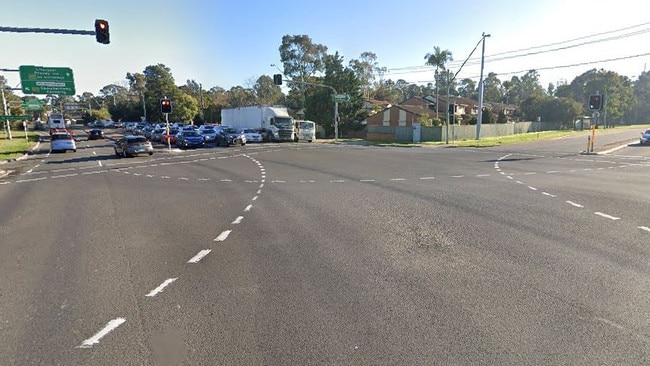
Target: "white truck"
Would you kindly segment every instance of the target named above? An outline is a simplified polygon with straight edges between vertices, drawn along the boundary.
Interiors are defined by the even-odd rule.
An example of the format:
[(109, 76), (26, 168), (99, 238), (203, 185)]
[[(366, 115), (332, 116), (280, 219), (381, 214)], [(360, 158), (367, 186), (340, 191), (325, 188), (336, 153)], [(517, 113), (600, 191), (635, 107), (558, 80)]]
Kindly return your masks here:
[(265, 141), (296, 141), (298, 136), (296, 130), (293, 118), (289, 115), (287, 108), (278, 106), (270, 106), (259, 105), (225, 109), (221, 109), (221, 124), (240, 129), (255, 129), (260, 131)]
[(316, 138), (316, 126), (315, 122), (307, 120), (295, 120), (296, 137), (295, 141), (301, 140), (305, 140), (312, 143)]

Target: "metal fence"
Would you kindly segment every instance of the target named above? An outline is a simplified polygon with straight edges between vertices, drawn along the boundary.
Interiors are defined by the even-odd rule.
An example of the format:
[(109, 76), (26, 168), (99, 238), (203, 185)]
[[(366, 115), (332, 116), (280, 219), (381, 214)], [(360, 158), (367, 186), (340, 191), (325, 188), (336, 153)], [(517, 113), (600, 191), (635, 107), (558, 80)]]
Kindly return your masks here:
[[(494, 124), (483, 124), (481, 127), (481, 137), (498, 137), (526, 133), (542, 131), (559, 130), (566, 127), (562, 123), (552, 122), (515, 122), (517, 123)], [(445, 141), (448, 133), (449, 140), (468, 140), (476, 138), (476, 125), (450, 125), (447, 131), (447, 126), (422, 126), (421, 129), (420, 141), (424, 142), (431, 141), (436, 142)], [(366, 139), (370, 141), (405, 142), (413, 142), (413, 126), (368, 126), (367, 129)]]

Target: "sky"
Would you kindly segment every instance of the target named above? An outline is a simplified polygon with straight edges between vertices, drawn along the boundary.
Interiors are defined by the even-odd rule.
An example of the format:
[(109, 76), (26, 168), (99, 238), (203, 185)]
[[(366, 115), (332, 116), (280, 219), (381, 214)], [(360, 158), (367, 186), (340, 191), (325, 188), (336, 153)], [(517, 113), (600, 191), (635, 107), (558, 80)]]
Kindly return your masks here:
[[(426, 0), (334, 0), (324, 1), (272, 0), (184, 0), (180, 1), (122, 0), (99, 1), (77, 0), (0, 0), (0, 27), (94, 30), (95, 18), (109, 21), (111, 44), (98, 44), (93, 36), (32, 33), (0, 32), (0, 68), (15, 69), (22, 65), (69, 68), (73, 69), (77, 95), (87, 91), (97, 95), (102, 87), (111, 84), (126, 84), (125, 74), (143, 71), (148, 65), (163, 64), (170, 68), (177, 85), (182, 85), (192, 78), (206, 89), (218, 86), (227, 90), (237, 85), (250, 87), (259, 76), (279, 73), (272, 63), (281, 67), (279, 49), (283, 35), (308, 35), (313, 42), (326, 46), (331, 54), (339, 52), (346, 63), (367, 51), (376, 53), (379, 66), (389, 69), (384, 78), (422, 84), (433, 81), (434, 69), (425, 65), (425, 55), (435, 46), (451, 51), (454, 59), (447, 65), (458, 77), (479, 80), (482, 34), (486, 33), (484, 75), (494, 71), (502, 82), (522, 75), (529, 69), (537, 69), (543, 86), (565, 80), (569, 83), (577, 76), (593, 68), (611, 70), (636, 80), (650, 61), (650, 23), (649, 6), (645, 0), (619, 0), (615, 2), (600, 0), (464, 0), (448, 1)], [(13, 88), (21, 85), (18, 72), (0, 72)], [(474, 49), (472, 56), (461, 70), (461, 65)], [(524, 57), (510, 57), (530, 53)]]

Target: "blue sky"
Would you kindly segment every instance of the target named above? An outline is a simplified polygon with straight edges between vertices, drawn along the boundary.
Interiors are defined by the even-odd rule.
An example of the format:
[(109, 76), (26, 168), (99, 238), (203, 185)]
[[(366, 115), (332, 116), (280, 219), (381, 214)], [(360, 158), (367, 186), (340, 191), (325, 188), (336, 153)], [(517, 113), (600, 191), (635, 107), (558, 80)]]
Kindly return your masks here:
[[(555, 0), (541, 1), (483, 0), (437, 1), (433, 0), (371, 1), (352, 0), (308, 1), (283, 0), (271, 1), (187, 0), (183, 1), (115, 0), (101, 2), (84, 0), (26, 0), (20, 1), (0, 0), (0, 26), (79, 29), (92, 31), (95, 18), (107, 19), (110, 23), (111, 45), (97, 44), (93, 36), (12, 33), (0, 32), (0, 68), (17, 68), (21, 65), (32, 65), (73, 68), (77, 92), (89, 91), (95, 94), (106, 84), (125, 82), (126, 72), (142, 72), (147, 65), (161, 63), (171, 68), (176, 84), (181, 85), (192, 78), (208, 89), (216, 85), (227, 89), (237, 85), (247, 86), (259, 76), (278, 72), (270, 64), (280, 64), (278, 49), (283, 35), (307, 34), (315, 42), (327, 46), (330, 53), (338, 52), (348, 61), (367, 51), (377, 53), (379, 65), (389, 68), (388, 78), (424, 83), (433, 79), (433, 71), (424, 67), (424, 55), (436, 46), (452, 51), (455, 60), (449, 66), (455, 72), (480, 39), (483, 32), (487, 32), (485, 73), (496, 72), (501, 80), (510, 80), (514, 72), (638, 55), (650, 52), (650, 27), (647, 4), (640, 0), (620, 0), (615, 2), (600, 0)], [(570, 81), (576, 76), (592, 68), (612, 70), (635, 79), (643, 70), (650, 56), (642, 56), (611, 62), (539, 71), (543, 85), (563, 79)], [(649, 24), (630, 30), (577, 41), (572, 44), (619, 35), (617, 40), (601, 41), (556, 52), (543, 52), (526, 57), (495, 61), (495, 54), (578, 38), (644, 23)], [(471, 59), (457, 76), (478, 79), (479, 64)], [(17, 73), (3, 72), (11, 86), (17, 86), (20, 81)], [(639, 31), (636, 36), (626, 36), (633, 31)], [(480, 47), (473, 56), (480, 56)]]

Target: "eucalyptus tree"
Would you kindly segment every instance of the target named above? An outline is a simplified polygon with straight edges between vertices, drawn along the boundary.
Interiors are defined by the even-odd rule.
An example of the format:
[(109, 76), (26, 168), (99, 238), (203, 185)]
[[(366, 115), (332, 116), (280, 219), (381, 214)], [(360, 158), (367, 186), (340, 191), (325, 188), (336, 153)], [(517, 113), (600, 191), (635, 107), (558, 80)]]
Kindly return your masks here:
[[(424, 58), (426, 60), (425, 65), (431, 66), (435, 66), (435, 71), (436, 97), (437, 102), (439, 98), (439, 85), (438, 78), (440, 69), (446, 70), (445, 64), (448, 62), (453, 60), (452, 52), (448, 50), (443, 50), (438, 46), (434, 46), (434, 51), (431, 53), (427, 53)], [(436, 118), (438, 118), (438, 108), (436, 108)]]
[[(309, 78), (324, 70), (324, 64), (323, 59), (327, 53), (327, 47), (321, 44), (313, 43), (311, 38), (306, 35), (284, 35), (279, 49), (281, 61), (283, 65), (283, 74), (288, 77), (297, 81), (309, 81)], [(305, 85), (296, 84), (290, 85), (291, 89), (298, 89), (302, 91), (303, 97), (300, 103), (304, 105)]]

